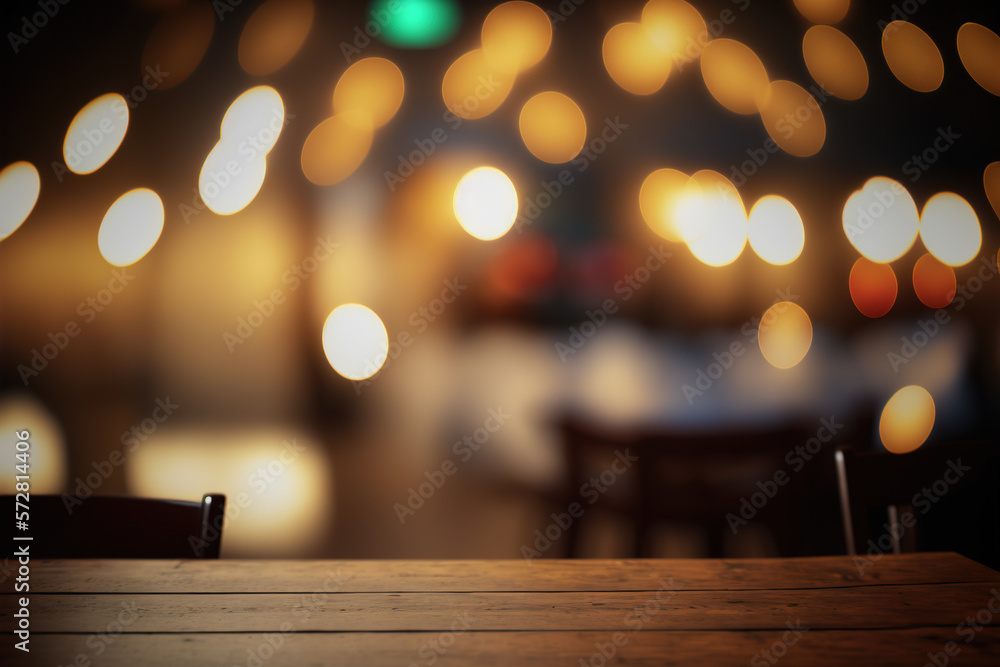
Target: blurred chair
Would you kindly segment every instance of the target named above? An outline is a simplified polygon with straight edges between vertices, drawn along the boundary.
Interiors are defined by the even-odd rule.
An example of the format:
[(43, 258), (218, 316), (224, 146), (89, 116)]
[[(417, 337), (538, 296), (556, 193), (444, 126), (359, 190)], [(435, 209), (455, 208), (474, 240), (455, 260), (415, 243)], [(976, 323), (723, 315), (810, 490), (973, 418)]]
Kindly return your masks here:
[[(569, 502), (580, 501), (579, 489), (608, 466), (615, 453), (627, 449), (638, 458), (632, 470), (591, 504), (581, 504), (613, 513), (625, 520), (632, 530), (631, 557), (652, 557), (657, 524), (671, 523), (698, 528), (705, 537), (707, 557), (728, 556), (727, 541), (735, 536), (727, 516), (740, 516), (743, 503), (761, 490), (757, 483), (767, 484), (780, 469), (788, 473), (789, 480), (744, 523), (766, 528), (779, 556), (800, 555), (809, 551), (807, 530), (814, 512), (836, 514), (835, 504), (831, 500), (829, 512), (823, 512), (822, 501), (806, 503), (822, 473), (822, 451), (800, 472), (791, 471), (785, 457), (817, 433), (817, 421), (790, 422), (771, 426), (685, 431), (658, 429), (627, 430), (603, 428), (587, 420), (566, 415), (555, 422), (563, 443), (567, 475), (562, 499), (556, 503), (565, 508)], [(581, 532), (592, 519), (586, 513), (566, 530), (566, 556), (581, 556)], [(836, 440), (857, 436), (856, 429), (836, 433)], [(851, 420), (861, 428), (867, 428), (869, 418)], [(829, 488), (834, 489), (831, 469)], [(836, 446), (824, 443), (823, 448)]]
[(977, 441), (924, 446), (913, 452), (900, 455), (883, 452), (859, 452), (849, 447), (839, 448), (835, 454), (844, 535), (848, 554), (861, 556), (910, 551), (954, 551), (995, 568), (1000, 567), (1000, 449), (995, 441)]
[[(200, 502), (110, 496), (32, 495), (26, 504), (15, 496), (3, 496), (3, 508), (16, 514), (27, 511), (27, 528), (21, 535), (32, 537), (31, 541), (8, 541), (11, 553), (22, 545), (28, 545), (30, 556), (37, 558), (219, 558), (226, 496), (220, 494), (206, 494)], [(28, 506), (16, 506), (17, 499)]]

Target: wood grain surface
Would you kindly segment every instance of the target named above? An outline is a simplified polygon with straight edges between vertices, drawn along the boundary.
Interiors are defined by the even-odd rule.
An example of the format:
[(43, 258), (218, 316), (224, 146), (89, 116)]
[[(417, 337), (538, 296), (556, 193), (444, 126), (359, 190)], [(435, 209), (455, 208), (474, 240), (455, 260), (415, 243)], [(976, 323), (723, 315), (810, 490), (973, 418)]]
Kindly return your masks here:
[(954, 553), (889, 555), (861, 565), (850, 557), (735, 560), (345, 561), (218, 561), (121, 560), (37, 561), (31, 562), (31, 653), (13, 649), (17, 594), (0, 594), (0, 628), (8, 638), (0, 648), (2, 665), (111, 666), (236, 665), (250, 667), (329, 665), (421, 667), (463, 665), (602, 667), (606, 665), (927, 665), (1000, 665), (1000, 574)]

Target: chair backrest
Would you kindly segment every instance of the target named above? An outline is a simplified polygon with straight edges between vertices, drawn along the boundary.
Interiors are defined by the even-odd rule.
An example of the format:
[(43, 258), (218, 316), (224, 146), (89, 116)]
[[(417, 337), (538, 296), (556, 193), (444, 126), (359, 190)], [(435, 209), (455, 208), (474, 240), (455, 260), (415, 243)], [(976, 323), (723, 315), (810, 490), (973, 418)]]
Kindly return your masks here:
[[(682, 431), (664, 428), (621, 430), (600, 426), (578, 415), (566, 415), (554, 422), (562, 439), (567, 477), (564, 485), (568, 496), (560, 503), (565, 507), (570, 500), (578, 500), (576, 490), (601, 471), (599, 467), (615, 451), (629, 451), (638, 458), (627, 482), (620, 483), (594, 501), (628, 519), (633, 525), (632, 557), (650, 556), (656, 522), (680, 523), (704, 528), (708, 557), (726, 556), (726, 541), (733, 532), (726, 516), (741, 512), (741, 503), (760, 490), (753, 483), (759, 479), (770, 479), (775, 470), (785, 469), (787, 455), (814, 437), (821, 423), (810, 419), (760, 425), (754, 428), (720, 428)], [(807, 482), (811, 472), (794, 477), (788, 490), (773, 496), (768, 502), (768, 509), (753, 520), (768, 527), (777, 549), (783, 556), (802, 552), (802, 522), (807, 521), (800, 497), (808, 492)], [(848, 441), (857, 425), (868, 424), (869, 415), (859, 415), (831, 432), (816, 444), (833, 449), (837, 440)], [(568, 529), (567, 556), (580, 555), (579, 536), (586, 517)], [(626, 484), (631, 485), (632, 495), (615, 495)], [(836, 510), (831, 496), (829, 510)]]
[(27, 512), (27, 528), (20, 536), (31, 536), (31, 541), (13, 541), (13, 547), (5, 547), (12, 552), (22, 545), (30, 545), (30, 555), (37, 558), (219, 558), (226, 496), (220, 494), (206, 494), (200, 502), (109, 496), (31, 495), (26, 504), (23, 496), (3, 496), (3, 507), (18, 513)]
[(977, 441), (924, 446), (916, 451), (900, 455), (883, 452), (859, 452), (847, 447), (836, 450), (835, 457), (847, 554), (898, 553), (908, 546), (915, 549), (956, 551), (993, 567), (1000, 565), (1000, 447), (995, 441)]

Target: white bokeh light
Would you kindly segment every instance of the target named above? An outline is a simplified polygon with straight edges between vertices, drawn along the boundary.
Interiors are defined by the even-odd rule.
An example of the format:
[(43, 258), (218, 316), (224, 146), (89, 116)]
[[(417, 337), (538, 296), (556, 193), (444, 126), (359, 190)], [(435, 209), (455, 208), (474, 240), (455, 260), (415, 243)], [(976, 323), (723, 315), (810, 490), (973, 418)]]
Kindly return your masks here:
[(358, 304), (344, 304), (333, 310), (326, 319), (323, 329), (322, 341), (325, 354), (333, 369), (346, 378), (353, 380), (361, 380), (376, 374), (386, 361), (388, 349), (388, 335), (384, 325), (376, 313), (365, 306)]

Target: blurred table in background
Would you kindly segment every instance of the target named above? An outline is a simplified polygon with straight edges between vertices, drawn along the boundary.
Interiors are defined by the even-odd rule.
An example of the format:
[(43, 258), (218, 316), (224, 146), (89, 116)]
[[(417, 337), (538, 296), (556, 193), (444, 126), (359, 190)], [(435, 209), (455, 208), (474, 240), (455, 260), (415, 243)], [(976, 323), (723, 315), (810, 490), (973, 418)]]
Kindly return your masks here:
[(990, 624), (1000, 609), (1000, 573), (950, 552), (882, 557), (860, 562), (847, 557), (726, 560), (311, 561), (226, 560), (213, 561), (123, 560), (38, 561), (31, 563), (30, 654), (14, 649), (13, 614), (19, 594), (3, 593), (3, 631), (8, 635), (0, 654), (4, 665), (295, 665), (509, 665), (549, 667), (624, 663), (635, 665), (801, 664), (838, 666), (847, 664), (918, 665), (960, 654), (960, 665), (1000, 665), (1000, 624)]

